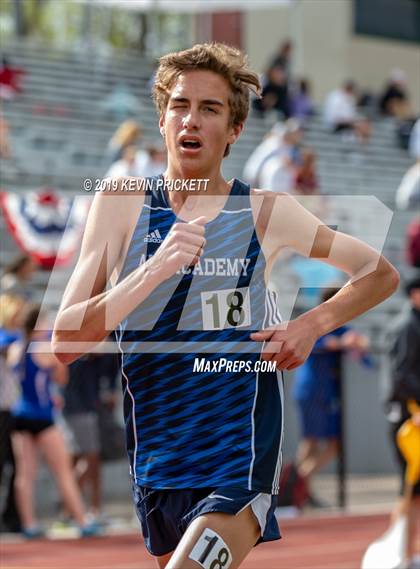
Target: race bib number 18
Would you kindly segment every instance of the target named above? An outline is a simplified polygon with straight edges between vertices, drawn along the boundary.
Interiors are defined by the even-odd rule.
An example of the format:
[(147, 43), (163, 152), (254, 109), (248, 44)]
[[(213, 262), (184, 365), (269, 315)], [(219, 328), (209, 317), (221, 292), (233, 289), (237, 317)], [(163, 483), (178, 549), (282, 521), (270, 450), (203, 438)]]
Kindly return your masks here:
[(228, 569), (232, 562), (232, 555), (227, 545), (224, 541), (222, 537), (212, 530), (208, 528), (206, 528), (198, 539), (189, 556), (189, 558), (195, 561), (205, 569)]
[(203, 324), (203, 330), (217, 330), (227, 328), (234, 328), (250, 326), (251, 322), (251, 317), (249, 288), (240, 288), (238, 289), (232, 289), (202, 292), (201, 297)]

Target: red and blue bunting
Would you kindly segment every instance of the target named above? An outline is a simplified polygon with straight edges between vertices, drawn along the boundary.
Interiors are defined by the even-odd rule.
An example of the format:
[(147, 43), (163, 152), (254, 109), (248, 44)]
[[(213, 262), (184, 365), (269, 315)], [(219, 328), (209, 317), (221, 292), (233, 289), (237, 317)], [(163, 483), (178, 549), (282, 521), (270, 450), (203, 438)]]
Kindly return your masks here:
[(69, 263), (78, 249), (85, 224), (90, 201), (82, 197), (65, 197), (50, 189), (45, 189), (26, 193), (0, 192), (0, 208), (4, 216), (7, 228), (19, 248), (29, 255), (44, 269), (50, 269), (55, 265), (63, 266)]

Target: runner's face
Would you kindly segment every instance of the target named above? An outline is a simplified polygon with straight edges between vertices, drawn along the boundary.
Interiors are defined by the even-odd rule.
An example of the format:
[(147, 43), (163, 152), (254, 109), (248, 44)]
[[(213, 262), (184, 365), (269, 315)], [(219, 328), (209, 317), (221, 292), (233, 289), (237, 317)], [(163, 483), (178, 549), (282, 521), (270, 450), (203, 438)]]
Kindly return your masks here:
[(227, 144), (233, 144), (242, 130), (242, 126), (229, 126), (230, 111), (228, 102), (229, 94), (229, 87), (225, 80), (219, 75), (211, 71), (197, 70), (182, 73), (176, 81), (172, 89), (165, 114), (160, 118), (160, 127), (165, 136), (168, 153), (169, 165), (177, 169), (184, 175), (191, 176), (195, 173), (210, 172), (219, 167)]

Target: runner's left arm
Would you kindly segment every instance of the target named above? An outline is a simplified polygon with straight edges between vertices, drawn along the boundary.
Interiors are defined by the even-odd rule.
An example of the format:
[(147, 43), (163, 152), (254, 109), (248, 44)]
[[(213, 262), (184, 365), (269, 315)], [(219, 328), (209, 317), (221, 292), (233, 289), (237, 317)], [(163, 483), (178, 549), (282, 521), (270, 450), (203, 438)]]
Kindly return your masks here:
[(330, 299), (293, 320), (278, 327), (276, 331), (270, 330), (261, 331), (250, 335), (253, 340), (267, 343), (264, 348), (263, 359), (275, 359), (279, 369), (293, 369), (303, 363), (310, 354), (317, 339), (325, 335), (374, 307), (386, 299), (397, 289), (399, 282), (399, 275), (395, 268), (377, 251), (361, 240), (332, 229), (302, 206), (298, 201), (288, 194), (276, 194), (261, 192), (262, 196), (266, 195), (258, 218), (262, 219), (262, 246), (267, 262), (268, 268), (272, 266), (282, 251), (289, 248), (308, 258), (317, 259), (344, 271), (350, 277), (348, 282)]

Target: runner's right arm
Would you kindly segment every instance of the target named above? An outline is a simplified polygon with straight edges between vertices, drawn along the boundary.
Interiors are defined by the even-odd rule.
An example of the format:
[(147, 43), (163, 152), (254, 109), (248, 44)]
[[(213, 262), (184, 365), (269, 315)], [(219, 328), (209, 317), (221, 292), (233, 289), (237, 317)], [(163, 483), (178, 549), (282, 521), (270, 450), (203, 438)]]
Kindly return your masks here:
[(116, 285), (106, 290), (107, 284), (111, 275), (121, 262), (121, 256), (125, 257), (129, 235), (129, 219), (136, 219), (144, 202), (144, 197), (137, 195), (112, 195), (99, 192), (95, 196), (89, 213), (79, 258), (72, 276), (67, 285), (55, 322), (52, 339), (52, 349), (57, 358), (63, 363), (69, 364), (85, 353), (91, 351), (94, 346), (106, 338), (112, 330), (152, 293), (155, 288), (178, 271), (182, 266), (196, 264), (204, 246), (204, 228), (205, 218), (199, 218), (189, 223), (178, 223), (174, 224), (156, 254), (132, 272)]

